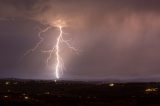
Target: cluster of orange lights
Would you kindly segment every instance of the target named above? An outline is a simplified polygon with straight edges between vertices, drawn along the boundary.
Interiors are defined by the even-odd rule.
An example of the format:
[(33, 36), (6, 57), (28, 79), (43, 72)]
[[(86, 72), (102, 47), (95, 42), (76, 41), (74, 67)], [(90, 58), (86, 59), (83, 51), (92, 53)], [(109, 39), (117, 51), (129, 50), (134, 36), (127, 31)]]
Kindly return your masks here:
[(158, 91), (158, 88), (148, 88), (144, 91), (149, 92), (154, 92)]

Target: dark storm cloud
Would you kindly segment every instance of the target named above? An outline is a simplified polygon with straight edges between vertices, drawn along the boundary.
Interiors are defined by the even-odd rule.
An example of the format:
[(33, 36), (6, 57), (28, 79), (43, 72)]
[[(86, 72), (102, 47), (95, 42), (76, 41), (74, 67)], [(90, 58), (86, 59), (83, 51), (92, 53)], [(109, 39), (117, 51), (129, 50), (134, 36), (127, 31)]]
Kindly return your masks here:
[[(160, 71), (159, 62), (160, 64), (160, 56), (159, 58), (160, 50), (159, 44), (160, 38), (160, 13), (159, 0), (0, 0), (0, 20), (1, 24), (0, 26), (1, 34), (0, 32), (1, 39), (0, 39), (2, 51), (1, 54), (1, 69), (3, 74), (7, 76), (5, 73), (10, 73), (21, 78), (24, 75), (16, 73), (37, 73), (33, 75), (37, 78), (45, 78), (39, 73), (48, 74), (44, 76), (49, 76), (49, 71), (44, 71), (46, 66), (42, 62), (46, 56), (37, 53), (39, 52), (32, 53), (24, 63), (20, 65), (15, 65), (14, 61), (18, 61), (18, 56), (22, 56), (24, 51), (34, 46), (38, 39), (36, 35), (38, 31), (35, 30), (35, 26), (42, 26), (49, 25), (54, 26), (54, 21), (58, 19), (66, 20), (67, 27), (63, 29), (71, 35), (66, 36), (73, 38), (73, 44), (82, 51), (78, 56), (66, 49), (64, 54), (63, 52), (64, 61), (66, 64), (67, 69), (64, 73), (63, 78), (88, 79), (115, 79), (139, 79), (148, 78), (153, 80), (153, 78), (159, 77)], [(57, 33), (55, 28), (54, 28), (46, 34), (49, 35), (54, 34), (55, 38)], [(9, 70), (17, 70), (21, 65), (21, 70), (29, 70), (27, 71), (6, 71)], [(47, 48), (45, 44), (53, 41), (45, 41), (43, 48)], [(32, 74), (29, 74), (23, 77), (28, 77)], [(50, 37), (45, 39), (50, 40)]]
[(73, 0), (66, 1), (66, 0), (27, 0), (1, 0), (0, 3), (0, 16), (3, 17), (24, 17), (46, 22), (50, 24), (55, 19), (59, 18), (63, 18), (67, 20), (73, 24), (84, 24), (85, 27), (87, 24), (96, 25), (94, 26), (101, 24), (105, 21), (108, 16), (116, 17), (118, 20), (122, 21), (125, 16), (130, 15), (134, 13), (138, 13), (142, 14), (149, 13), (158, 13), (160, 8), (159, 7), (159, 1), (157, 0), (129, 0), (123, 0), (119, 1), (113, 0), (103, 0), (99, 1), (95, 0), (81, 0), (77, 1)]

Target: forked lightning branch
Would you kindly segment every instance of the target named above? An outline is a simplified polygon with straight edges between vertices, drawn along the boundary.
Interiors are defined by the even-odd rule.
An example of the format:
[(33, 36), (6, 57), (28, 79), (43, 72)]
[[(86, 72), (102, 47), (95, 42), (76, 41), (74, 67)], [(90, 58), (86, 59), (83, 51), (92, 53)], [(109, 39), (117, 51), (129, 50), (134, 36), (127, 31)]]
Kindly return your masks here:
[[(66, 23), (65, 22), (61, 20), (57, 20), (57, 22), (56, 20), (53, 26), (58, 28), (59, 30), (59, 34), (56, 39), (56, 44), (52, 46), (54, 47), (52, 48), (51, 49), (47, 51), (42, 51), (45, 52), (49, 53), (49, 55), (47, 59), (47, 64), (48, 64), (50, 60), (54, 58), (54, 59), (56, 62), (56, 64), (52, 66), (54, 66), (53, 70), (56, 78), (57, 79), (59, 79), (61, 75), (62, 72), (63, 74), (63, 62), (64, 64), (63, 59), (61, 56), (61, 49), (60, 45), (63, 43), (67, 45), (69, 49), (71, 49), (76, 52), (77, 52), (77, 48), (76, 50), (68, 41), (63, 38), (63, 27), (66, 27)], [(38, 48), (39, 48), (42, 43), (43, 43), (44, 39), (41, 35), (43, 33), (47, 31), (51, 28), (53, 27), (50, 27), (52, 26), (48, 27), (45, 29), (39, 32), (38, 36), (40, 40), (38, 43), (36, 43), (35, 47), (27, 51), (24, 55), (30, 54), (29, 53), (34, 51)], [(54, 53), (56, 57), (51, 56), (53, 55)]]

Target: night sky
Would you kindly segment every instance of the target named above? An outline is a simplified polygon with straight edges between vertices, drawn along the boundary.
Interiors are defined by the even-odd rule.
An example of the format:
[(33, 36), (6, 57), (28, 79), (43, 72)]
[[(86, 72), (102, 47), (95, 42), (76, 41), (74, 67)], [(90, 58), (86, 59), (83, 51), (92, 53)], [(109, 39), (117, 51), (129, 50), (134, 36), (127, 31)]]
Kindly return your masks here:
[[(45, 64), (48, 54), (42, 52), (42, 50), (49, 50), (56, 42), (56, 38), (59, 33), (58, 28), (52, 25), (56, 20), (60, 19), (66, 22), (67, 26), (62, 29), (65, 33), (64, 38), (69, 40), (72, 45), (79, 50), (79, 54), (76, 54), (65, 45), (61, 45), (61, 56), (63, 57), (65, 68), (62, 76), (61, 74), (61, 79), (80, 80), (107, 80), (132, 81), (160, 81), (160, 1), (158, 0), (0, 0), (0, 78), (49, 79), (55, 79), (53, 67), (55, 63), (55, 57), (53, 53), (53, 58), (49, 65)], [(35, 51), (25, 56), (24, 53), (29, 49), (33, 48), (39, 40), (38, 35), (39, 31), (49, 26), (53, 27), (43, 34), (44, 41), (40, 47)]]

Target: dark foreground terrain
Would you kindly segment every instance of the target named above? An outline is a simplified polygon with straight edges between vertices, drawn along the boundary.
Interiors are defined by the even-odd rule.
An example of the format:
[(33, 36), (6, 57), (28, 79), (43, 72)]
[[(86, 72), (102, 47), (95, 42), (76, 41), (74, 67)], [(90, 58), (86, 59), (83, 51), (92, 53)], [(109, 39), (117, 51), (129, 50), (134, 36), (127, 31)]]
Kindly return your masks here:
[(76, 82), (68, 81), (53, 81), (31, 80), (27, 80), (7, 79), (2, 79), (4, 80), (0, 80), (0, 106), (6, 105), (13, 106), (13, 105), (17, 106), (32, 105), (36, 106), (40, 105), (45, 106), (64, 106), (62, 105), (69, 106), (160, 106), (160, 83), (116, 83), (92, 82), (82, 82), (74, 81)]

